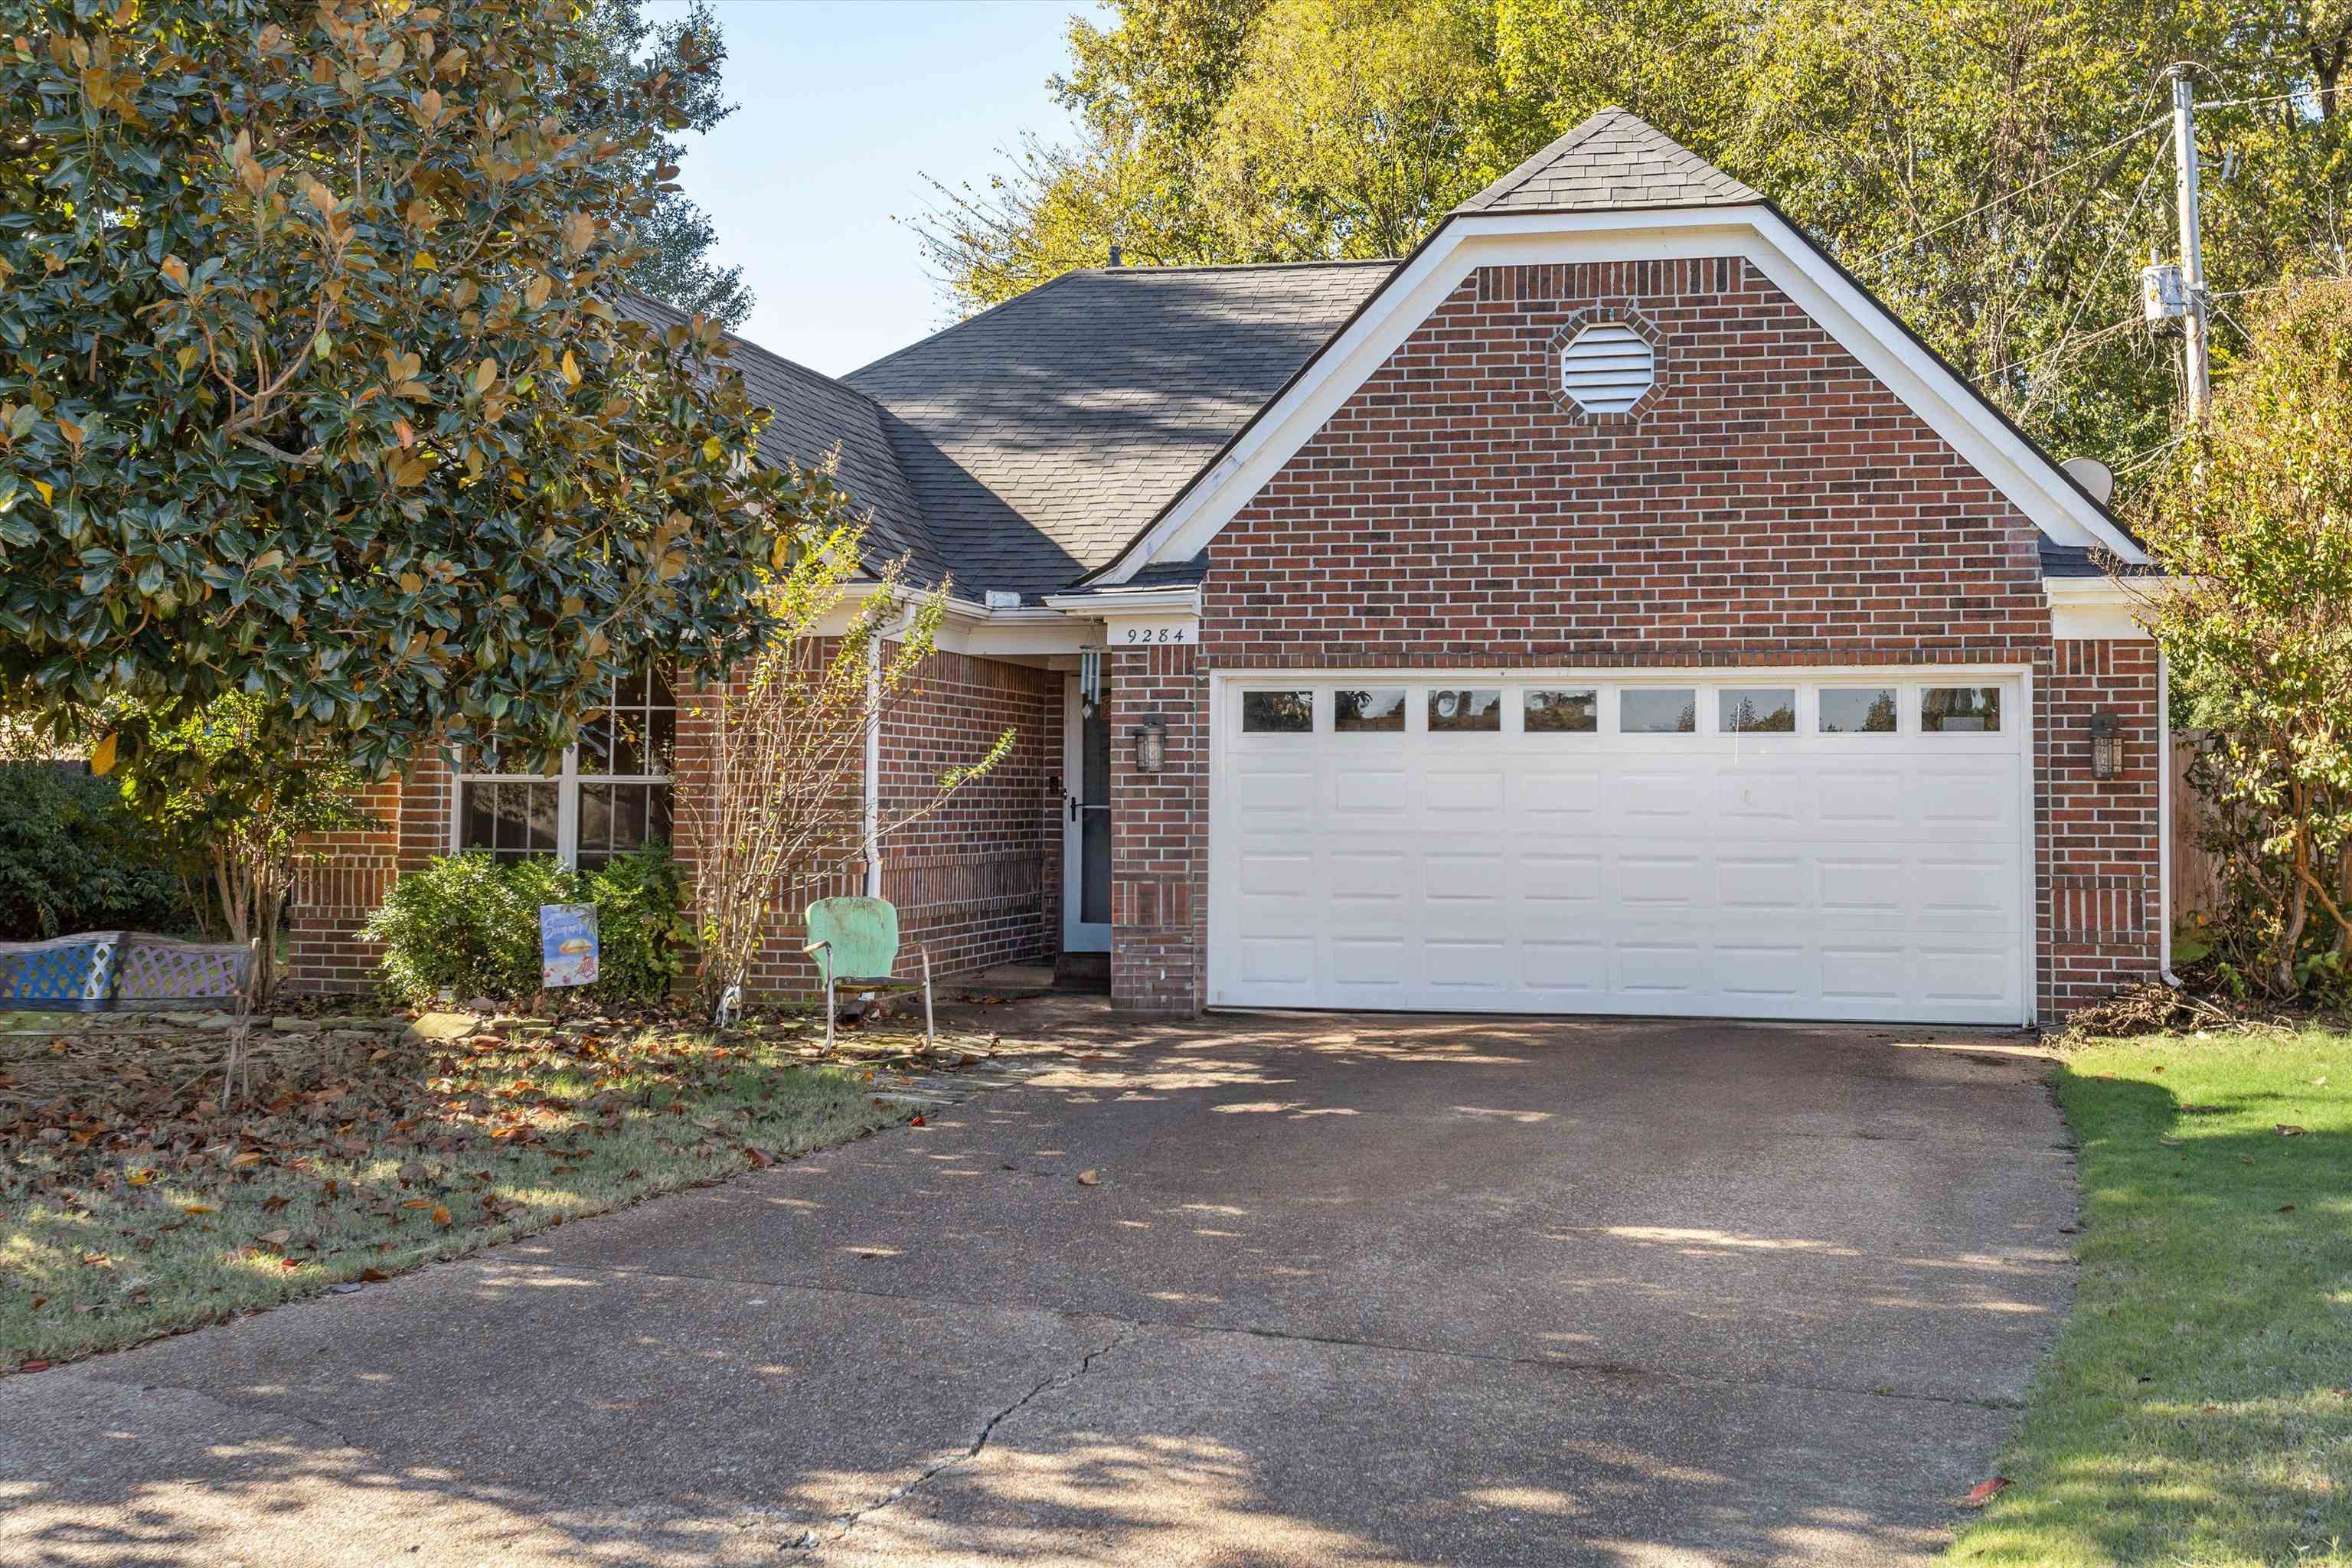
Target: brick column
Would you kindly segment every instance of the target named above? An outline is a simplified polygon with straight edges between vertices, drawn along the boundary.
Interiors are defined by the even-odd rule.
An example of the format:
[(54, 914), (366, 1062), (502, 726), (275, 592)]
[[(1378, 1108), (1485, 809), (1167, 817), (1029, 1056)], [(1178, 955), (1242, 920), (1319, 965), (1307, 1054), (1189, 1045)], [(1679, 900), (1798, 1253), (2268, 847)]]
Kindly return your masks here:
[[(1191, 646), (1111, 651), (1105, 656), (1111, 730), (1112, 937), (1111, 991), (1114, 1006), (1124, 1011), (1171, 1016), (1197, 1015), (1204, 998), (1208, 771), (1206, 679)], [(1161, 715), (1167, 726), (1166, 762), (1158, 775), (1138, 771), (1133, 733), (1147, 714)]]
[[(2046, 848), (2042, 892), (2042, 946), (2041, 1016), (2052, 1025), (2125, 985), (2157, 978), (2167, 958), (2161, 950), (2159, 773), (2168, 760), (2160, 754), (2157, 647), (2150, 640), (2062, 640), (2054, 643), (2050, 674), (2041, 693), (2036, 752)], [(2095, 711), (2115, 712), (2124, 750), (2120, 775), (2104, 782), (2092, 776), (2088, 729)]]

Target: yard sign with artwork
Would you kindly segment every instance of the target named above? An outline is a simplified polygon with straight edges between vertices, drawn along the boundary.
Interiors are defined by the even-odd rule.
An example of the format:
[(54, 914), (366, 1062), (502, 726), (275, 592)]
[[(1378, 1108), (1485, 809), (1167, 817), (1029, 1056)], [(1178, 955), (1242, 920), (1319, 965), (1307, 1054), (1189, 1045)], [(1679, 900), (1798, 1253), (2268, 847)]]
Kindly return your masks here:
[(542, 985), (548, 989), (593, 984), (598, 973), (598, 941), (596, 908), (588, 904), (548, 904), (539, 907), (542, 953)]

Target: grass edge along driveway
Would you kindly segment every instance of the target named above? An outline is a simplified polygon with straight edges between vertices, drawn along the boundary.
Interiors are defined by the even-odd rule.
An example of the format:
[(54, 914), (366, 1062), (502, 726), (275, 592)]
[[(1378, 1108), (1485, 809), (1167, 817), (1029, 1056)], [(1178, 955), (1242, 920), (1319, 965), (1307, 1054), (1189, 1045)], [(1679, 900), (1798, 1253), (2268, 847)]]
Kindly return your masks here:
[(323, 1062), (262, 1088), (253, 1102), (215, 1117), (206, 1091), (171, 1092), (129, 1060), (113, 1091), (53, 1099), (0, 1139), (0, 1376), (102, 1352), (362, 1281), (373, 1281), (845, 1141), (909, 1119), (906, 1106), (877, 1100), (870, 1069), (809, 1064), (793, 1038), (719, 1041), (675, 1030), (558, 1028), (551, 1032), (380, 1051), (357, 1067)]
[(2052, 1084), (2078, 1144), (2082, 1205), (2078, 1294), (2072, 1316), (2044, 1363), (2000, 1468), (2012, 1484), (1962, 1531), (1950, 1562), (2059, 1568), (2114, 1564), (2352, 1564), (2352, 1035), (2315, 1030), (2295, 1037), (2224, 1036), (2095, 1042), (2063, 1058)]

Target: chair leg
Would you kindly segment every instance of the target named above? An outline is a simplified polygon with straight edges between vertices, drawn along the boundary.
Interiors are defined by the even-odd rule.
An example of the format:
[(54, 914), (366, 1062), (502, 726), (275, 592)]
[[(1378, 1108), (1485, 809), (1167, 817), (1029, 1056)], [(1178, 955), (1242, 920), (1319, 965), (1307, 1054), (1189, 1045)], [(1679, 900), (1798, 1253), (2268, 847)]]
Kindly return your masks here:
[(836, 1004), (835, 994), (830, 951), (828, 947), (822, 952), (823, 983), (822, 1005), (824, 1008), (825, 1027), (824, 1056), (828, 1060), (833, 1056), (835, 1046)]
[(926, 1052), (935, 1049), (935, 1033), (933, 1018), (933, 1001), (930, 965), (927, 950), (920, 950), (925, 1014), (926, 1037)]

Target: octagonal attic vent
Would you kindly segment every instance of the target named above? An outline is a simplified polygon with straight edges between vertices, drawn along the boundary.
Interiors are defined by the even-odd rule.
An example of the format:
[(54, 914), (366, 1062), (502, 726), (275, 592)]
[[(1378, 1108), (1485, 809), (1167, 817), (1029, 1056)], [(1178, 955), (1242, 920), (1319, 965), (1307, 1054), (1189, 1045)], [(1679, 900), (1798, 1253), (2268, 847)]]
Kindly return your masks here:
[(1612, 321), (1588, 327), (1561, 349), (1561, 391), (1585, 411), (1599, 414), (1628, 413), (1655, 383), (1655, 355), (1652, 345), (1631, 326)]

